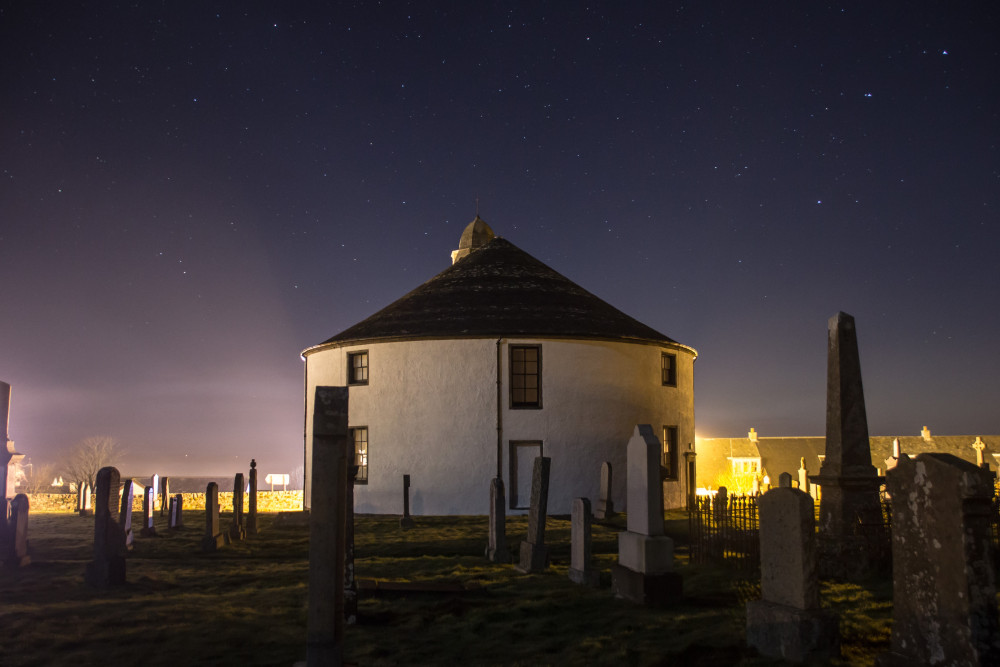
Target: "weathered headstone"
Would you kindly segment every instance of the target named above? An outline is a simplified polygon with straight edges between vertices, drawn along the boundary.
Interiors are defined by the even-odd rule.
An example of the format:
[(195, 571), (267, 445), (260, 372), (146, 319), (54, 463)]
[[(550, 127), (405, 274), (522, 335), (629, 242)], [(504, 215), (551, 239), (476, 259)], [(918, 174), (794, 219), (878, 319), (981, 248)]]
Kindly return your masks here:
[(241, 541), (245, 539), (246, 534), (243, 522), (243, 507), (244, 483), (244, 478), (242, 473), (237, 473), (234, 478), (233, 507), (232, 522), (229, 533), (232, 541)]
[(355, 573), (354, 543), (355, 539), (354, 510), (354, 486), (359, 467), (355, 462), (355, 453), (352, 447), (347, 450), (347, 476), (345, 492), (345, 548), (344, 571), (345, 576), (344, 585), (344, 617), (346, 625), (353, 625), (357, 623), (358, 617), (358, 588)]
[(251, 459), (248, 484), (248, 503), (245, 526), (247, 536), (256, 536), (257, 532), (257, 472), (255, 459)]
[(534, 461), (527, 539), (520, 544), (520, 563), (516, 566), (518, 570), (527, 573), (534, 573), (544, 571), (548, 564), (548, 551), (544, 542), (544, 538), (547, 515), (547, 505), (551, 459), (547, 457), (536, 457)]
[(5, 539), (0, 539), (0, 543), (3, 547), (2, 558), (6, 567), (20, 567), (27, 566), (31, 561), (28, 551), (28, 542), (29, 502), (28, 496), (22, 493), (15, 496), (10, 502), (10, 517), (5, 528)]
[[(871, 534), (881, 523), (879, 488), (882, 481), (872, 463), (858, 347), (854, 318), (842, 312), (829, 319), (828, 341), (826, 439), (825, 455), (819, 474), (811, 480), (821, 486), (819, 529), (820, 571), (822, 575), (840, 579), (861, 580), (883, 570), (887, 564), (880, 562), (880, 550), (870, 548), (869, 541), (880, 538)], [(870, 527), (868, 535), (860, 534), (859, 523)]]
[(409, 491), (410, 487), (410, 474), (403, 474), (403, 503), (404, 511), (403, 516), (400, 520), (400, 526), (404, 529), (409, 529), (414, 527), (414, 522), (410, 515)]
[(164, 476), (161, 481), (161, 500), (160, 513), (161, 517), (165, 515), (169, 509), (170, 495), (170, 489), (169, 478), (168, 476)]
[(175, 494), (169, 498), (168, 511), (168, 528), (174, 530), (179, 529), (183, 527), (183, 498), (182, 494)]
[(206, 530), (202, 540), (202, 550), (206, 552), (214, 551), (223, 546), (227, 543), (226, 535), (220, 530), (220, 519), (219, 515), (220, 511), (218, 493), (218, 484), (215, 482), (209, 482), (206, 488)]
[(125, 544), (127, 552), (133, 549), (134, 536), (132, 529), (132, 510), (134, 495), (133, 486), (135, 482), (130, 478), (125, 481), (123, 488), (120, 501), (119, 516), (119, 524), (125, 537)]
[(510, 563), (510, 555), (506, 540), (506, 519), (505, 515), (506, 507), (505, 490), (502, 477), (491, 478), (490, 489), (489, 532), (489, 539), (486, 556), (491, 561), (497, 563)]
[(593, 567), (592, 560), (591, 509), (589, 499), (585, 498), (576, 498), (573, 503), (571, 521), (571, 563), (568, 572), (569, 578), (576, 583), (593, 587), (599, 586), (600, 572)]
[[(673, 541), (664, 535), (662, 486), (659, 476), (661, 446), (650, 425), (642, 424), (636, 426), (627, 447), (627, 531), (618, 532), (619, 558), (612, 568), (612, 588), (615, 596), (642, 604), (658, 605), (666, 603), (680, 596), (682, 583), (679, 575), (673, 571)], [(720, 488), (719, 494), (724, 494), (724, 489)]]
[(779, 481), (778, 488), (792, 488), (792, 477), (790, 473), (786, 472), (779, 473)]
[(611, 495), (612, 489), (612, 464), (606, 461), (601, 464), (600, 487), (598, 499), (594, 516), (600, 520), (604, 520), (613, 517), (615, 513), (613, 502)]
[(799, 662), (829, 658), (837, 654), (839, 641), (837, 619), (820, 609), (813, 498), (800, 489), (781, 486), (767, 492), (759, 500), (759, 522), (762, 599), (747, 603), (747, 642), (765, 656)]
[(903, 453), (887, 477), (887, 487), (891, 495), (893, 537), (893, 620), (890, 652), (880, 657), (878, 664), (887, 666), (936, 665), (1000, 665), (1000, 636), (994, 577), (990, 521), (993, 481), (991, 472), (950, 454), (926, 453), (912, 458)]
[(78, 512), (80, 516), (92, 516), (94, 513), (91, 496), (92, 492), (91, 486), (86, 482), (80, 482), (78, 488)]
[(348, 387), (322, 387), (316, 387), (314, 405), (310, 523), (307, 634), (307, 667), (322, 667), (342, 664), (343, 651), (345, 558), (345, 535), (347, 470), (349, 438), (348, 427)]
[(800, 457), (800, 467), (798, 470), (798, 480), (799, 484), (798, 488), (810, 495), (810, 486), (808, 470), (806, 466), (805, 457)]
[(0, 500), (14, 498), (16, 494), (16, 483), (15, 466), (26, 456), (15, 451), (14, 446), (14, 441), (9, 438), (9, 416), (11, 387), (8, 383), (0, 382), (0, 422), (2, 429), (0, 445), (0, 495)]
[(140, 535), (144, 537), (151, 537), (156, 535), (154, 520), (154, 508), (156, 497), (154, 486), (144, 487), (143, 496), (143, 522), (140, 531)]
[(104, 467), (98, 473), (96, 483), (96, 505), (94, 513), (94, 553), (92, 562), (88, 564), (85, 578), (90, 585), (101, 588), (113, 585), (124, 584), (126, 579), (126, 551), (124, 534), (117, 521), (118, 497), (120, 478), (119, 471), (113, 467)]

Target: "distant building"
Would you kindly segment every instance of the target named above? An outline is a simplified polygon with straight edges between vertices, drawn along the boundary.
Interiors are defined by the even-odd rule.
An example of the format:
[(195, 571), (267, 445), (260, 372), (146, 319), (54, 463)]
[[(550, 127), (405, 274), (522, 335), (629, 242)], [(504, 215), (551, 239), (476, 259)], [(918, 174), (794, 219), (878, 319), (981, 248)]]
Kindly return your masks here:
[(614, 467), (612, 497), (617, 508), (625, 507), (625, 447), (637, 423), (649, 423), (664, 440), (665, 503), (669, 508), (685, 506), (689, 478), (684, 453), (694, 441), (693, 368), (696, 352), (619, 311), (500, 237), (479, 216), (464, 229), (452, 266), (372, 316), (304, 352), (306, 401), (305, 506), (310, 506), (313, 397), (317, 385), (349, 386), (349, 421), (360, 471), (354, 495), (357, 512), (402, 513), (402, 475), (411, 476), (411, 511), (416, 514), (487, 514), (490, 479), (500, 475), (505, 482), (509, 508), (522, 509), (529, 505), (533, 459), (541, 454), (552, 459), (549, 512), (569, 514), (574, 497), (597, 498), (601, 462), (610, 461)]
[[(766, 476), (774, 486), (782, 472), (789, 472), (794, 480), (798, 480), (797, 474), (803, 459), (810, 475), (818, 474), (825, 451), (825, 437), (762, 437), (752, 428), (745, 438), (699, 438), (696, 445), (697, 455), (697, 486), (701, 489), (715, 490), (720, 486), (726, 486), (727, 490), (741, 492), (749, 488), (755, 475), (761, 483)], [(911, 456), (927, 452), (945, 452), (974, 463), (978, 463), (980, 457), (995, 470), (1000, 466), (1000, 435), (967, 436), (936, 436), (925, 426), (919, 436), (870, 436), (872, 464), (881, 476), (893, 465), (894, 441), (898, 441), (898, 450)]]

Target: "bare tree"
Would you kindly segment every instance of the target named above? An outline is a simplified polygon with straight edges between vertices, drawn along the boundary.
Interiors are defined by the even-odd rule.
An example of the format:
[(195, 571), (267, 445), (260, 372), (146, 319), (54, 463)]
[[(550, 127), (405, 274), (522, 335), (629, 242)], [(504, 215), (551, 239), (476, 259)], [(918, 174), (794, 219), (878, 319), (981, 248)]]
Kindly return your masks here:
[(16, 473), (17, 477), (17, 489), (19, 493), (35, 494), (52, 492), (52, 482), (59, 475), (54, 464), (38, 464), (29, 462), (20, 466)]
[(91, 487), (95, 489), (97, 473), (101, 468), (117, 464), (124, 455), (124, 450), (117, 440), (110, 436), (94, 436), (83, 439), (71, 448), (61, 468), (63, 477), (71, 482), (87, 482)]

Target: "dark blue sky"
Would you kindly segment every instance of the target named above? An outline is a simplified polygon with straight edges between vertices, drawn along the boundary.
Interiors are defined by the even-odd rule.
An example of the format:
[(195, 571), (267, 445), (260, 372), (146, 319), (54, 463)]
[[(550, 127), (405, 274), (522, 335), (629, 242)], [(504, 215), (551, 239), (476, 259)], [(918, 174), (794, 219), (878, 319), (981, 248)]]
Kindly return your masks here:
[(145, 3), (8, 4), (0, 12), (0, 378), (14, 385), (11, 433), (20, 450), (42, 463), (83, 437), (112, 433), (129, 449), (126, 472), (227, 473), (256, 457), (263, 472), (284, 472), (302, 462), (302, 350), (357, 322), (447, 267), (461, 231), (478, 210), (497, 233), (636, 318), (697, 350), (696, 419), (699, 436), (823, 434), (827, 320), (840, 309), (857, 319), (871, 430), (874, 434), (1000, 433), (998, 214), (1000, 186), (1000, 19), (992, 3), (587, 3), (356, 3)]

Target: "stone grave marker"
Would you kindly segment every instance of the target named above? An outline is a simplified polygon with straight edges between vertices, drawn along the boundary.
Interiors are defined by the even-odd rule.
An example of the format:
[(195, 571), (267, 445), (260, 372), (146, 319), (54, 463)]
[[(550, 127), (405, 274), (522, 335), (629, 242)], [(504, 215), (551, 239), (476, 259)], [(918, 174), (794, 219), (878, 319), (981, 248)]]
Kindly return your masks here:
[(877, 664), (885, 666), (940, 665), (1000, 665), (1000, 642), (990, 523), (993, 481), (990, 471), (952, 455), (940, 453), (924, 453), (913, 458), (901, 453), (896, 466), (887, 474), (887, 489), (891, 495), (893, 536), (893, 620), (890, 652), (880, 656)]
[(151, 537), (156, 535), (154, 520), (154, 507), (156, 499), (155, 486), (144, 487), (143, 498), (143, 523), (139, 534), (144, 537)]
[(234, 478), (233, 507), (232, 522), (229, 533), (232, 541), (241, 541), (245, 539), (246, 535), (243, 521), (244, 519), (243, 512), (244, 478), (242, 473), (237, 473)]
[(805, 457), (800, 457), (800, 467), (798, 470), (798, 480), (799, 484), (797, 487), (806, 493), (811, 495), (810, 488), (809, 474), (806, 466)]
[(595, 587), (599, 585), (600, 572), (592, 566), (592, 518), (589, 498), (575, 498), (573, 505), (571, 519), (571, 563), (567, 574), (573, 582), (588, 586)]
[(218, 493), (218, 484), (215, 482), (209, 482), (206, 488), (206, 527), (205, 534), (202, 541), (202, 551), (207, 552), (214, 551), (223, 546), (227, 543), (227, 536), (220, 530), (220, 519), (219, 515), (220, 511)]
[(9, 415), (11, 391), (11, 386), (5, 382), (0, 382), (0, 426), (3, 430), (0, 443), (0, 500), (15, 498), (16, 492), (16, 467), (26, 455), (15, 452), (14, 441), (9, 438)]
[(838, 620), (820, 608), (814, 511), (813, 498), (802, 490), (783, 485), (766, 492), (759, 500), (759, 521), (762, 599), (747, 603), (747, 642), (764, 656), (796, 662), (826, 660), (838, 654)]
[[(642, 604), (657, 605), (665, 604), (680, 596), (682, 583), (679, 575), (673, 571), (673, 541), (664, 535), (662, 484), (659, 479), (661, 446), (650, 425), (642, 424), (636, 426), (627, 447), (626, 505), (627, 531), (618, 532), (619, 558), (612, 568), (612, 588), (615, 596)], [(719, 489), (716, 498), (725, 494), (724, 487)]]
[(536, 457), (534, 461), (527, 540), (520, 542), (520, 561), (516, 568), (520, 571), (526, 573), (535, 573), (544, 571), (548, 564), (548, 551), (544, 542), (544, 538), (547, 516), (547, 505), (551, 459), (547, 457)]
[(183, 527), (183, 494), (175, 494), (169, 498), (168, 511), (168, 528), (174, 530), (179, 529)]
[(29, 565), (31, 561), (28, 551), (28, 529), (30, 504), (27, 495), (22, 493), (17, 495), (9, 502), (10, 516), (5, 529), (5, 539), (0, 539), (0, 544), (3, 544), (3, 562), (8, 567), (23, 567)]
[(248, 503), (245, 524), (246, 536), (256, 536), (257, 532), (257, 472), (255, 459), (251, 459), (248, 484)]
[(91, 498), (92, 490), (88, 482), (80, 482), (78, 489), (78, 512), (80, 516), (93, 516), (94, 512)]
[(409, 529), (414, 527), (414, 522), (410, 515), (409, 491), (410, 487), (410, 474), (403, 474), (403, 506), (404, 510), (402, 518), (400, 520), (400, 525), (404, 530)]
[(113, 467), (104, 467), (98, 473), (96, 483), (96, 505), (94, 513), (94, 553), (92, 562), (88, 564), (85, 578), (90, 585), (101, 588), (124, 584), (126, 579), (126, 557), (125, 536), (112, 511), (117, 515), (120, 478), (119, 471)]
[(133, 547), (134, 537), (132, 529), (132, 511), (134, 491), (133, 493), (134, 481), (130, 478), (125, 481), (120, 499), (119, 518), (119, 523), (125, 538), (126, 551), (132, 551)]
[(594, 514), (596, 519), (603, 520), (613, 517), (615, 513), (613, 502), (611, 495), (612, 491), (612, 464), (606, 461), (601, 464), (600, 481), (600, 487), (596, 510)]
[(347, 478), (345, 490), (345, 525), (344, 529), (345, 545), (344, 572), (345, 576), (344, 587), (344, 617), (346, 625), (353, 625), (357, 623), (358, 617), (358, 585), (355, 572), (354, 544), (355, 540), (354, 501), (354, 486), (359, 468), (355, 463), (355, 453), (352, 447), (347, 450)]
[(510, 563), (510, 555), (506, 540), (505, 519), (506, 504), (504, 483), (501, 477), (491, 479), (490, 486), (489, 539), (486, 556), (491, 562), (500, 563)]
[(165, 515), (169, 509), (170, 495), (170, 490), (169, 477), (165, 475), (161, 480), (161, 500), (160, 513), (161, 517)]

